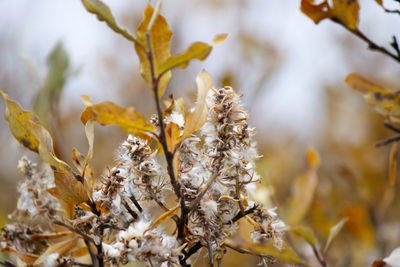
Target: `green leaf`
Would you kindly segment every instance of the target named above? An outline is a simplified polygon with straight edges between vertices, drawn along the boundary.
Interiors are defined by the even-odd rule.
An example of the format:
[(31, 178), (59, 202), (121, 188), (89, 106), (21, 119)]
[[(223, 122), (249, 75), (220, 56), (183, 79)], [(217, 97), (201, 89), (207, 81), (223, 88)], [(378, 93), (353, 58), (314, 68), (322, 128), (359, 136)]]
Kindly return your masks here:
[(292, 228), (292, 232), (301, 237), (305, 239), (311, 246), (315, 246), (317, 242), (317, 241), (314, 235), (311, 230), (305, 227), (297, 227), (293, 229)]
[(34, 111), (38, 116), (42, 124), (47, 128), (49, 124), (49, 115), (54, 111), (55, 105), (57, 105), (68, 75), (67, 73), (69, 64), (69, 60), (68, 56), (61, 43), (58, 43), (49, 56), (47, 60), (48, 69), (48, 73), (45, 81), (43, 86), (37, 94), (34, 104)]
[(135, 37), (128, 33), (126, 29), (122, 29), (116, 22), (108, 6), (103, 3), (102, 1), (98, 0), (82, 0), (82, 2), (86, 9), (91, 13), (95, 14), (100, 21), (102, 21), (106, 22), (109, 27), (114, 31), (117, 33), (121, 34), (123, 36), (127, 39), (137, 44), (141, 45)]

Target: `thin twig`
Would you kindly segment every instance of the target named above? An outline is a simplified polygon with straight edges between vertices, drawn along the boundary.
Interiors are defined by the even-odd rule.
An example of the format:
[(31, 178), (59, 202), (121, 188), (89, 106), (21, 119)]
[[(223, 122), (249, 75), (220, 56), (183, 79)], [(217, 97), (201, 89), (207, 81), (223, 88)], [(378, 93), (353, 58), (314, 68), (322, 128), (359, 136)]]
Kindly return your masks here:
[(339, 24), (345, 28), (356, 36), (364, 41), (368, 44), (369, 49), (377, 51), (382, 53), (390, 57), (399, 63), (400, 63), (400, 56), (397, 55), (391, 52), (384, 47), (382, 46), (380, 46), (371, 40), (361, 32), (357, 29), (350, 29), (340, 21), (334, 18), (333, 18), (330, 20)]
[(239, 220), (247, 215), (248, 215), (254, 212), (259, 206), (260, 205), (255, 204), (253, 207), (245, 211), (243, 212), (245, 213), (240, 212), (230, 221), (225, 223), (225, 225), (229, 225)]
[(6, 267), (15, 267), (15, 265), (8, 261), (0, 261), (0, 265)]
[(56, 220), (51, 221), (55, 224), (62, 226), (66, 228), (72, 232), (73, 232), (81, 236), (82, 236), (83, 239), (89, 241), (93, 243), (95, 243), (93, 239), (88, 235), (73, 227), (63, 222)]
[(400, 129), (396, 127), (389, 122), (385, 121), (384, 124), (384, 126), (393, 131), (400, 134)]
[(143, 211), (143, 208), (142, 208), (134, 196), (132, 195), (130, 198), (130, 199), (133, 203), (140, 213), (144, 212)]
[(380, 141), (376, 143), (375, 144), (376, 147), (384, 146), (397, 141), (400, 141), (400, 135), (392, 137), (391, 137), (384, 140)]
[(94, 254), (93, 250), (92, 250), (90, 242), (88, 240), (84, 240), (85, 243), (88, 249), (90, 257), (92, 261), (92, 265), (90, 266), (97, 267), (98, 267), (96, 254)]
[(98, 265), (88, 264), (82, 263), (74, 261), (70, 262), (74, 265), (73, 266), (88, 267), (93, 267)]
[(313, 252), (316, 257), (318, 261), (321, 265), (323, 267), (327, 267), (327, 265), (326, 261), (320, 254), (318, 250), (315, 245), (312, 245), (312, 248)]

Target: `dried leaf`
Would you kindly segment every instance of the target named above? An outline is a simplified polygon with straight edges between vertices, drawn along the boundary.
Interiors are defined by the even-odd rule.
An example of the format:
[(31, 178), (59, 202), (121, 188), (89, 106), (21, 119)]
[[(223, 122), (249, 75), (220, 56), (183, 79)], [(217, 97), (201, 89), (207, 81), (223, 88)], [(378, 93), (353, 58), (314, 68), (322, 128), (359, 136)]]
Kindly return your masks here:
[(221, 44), (227, 39), (228, 35), (229, 34), (220, 34), (216, 35), (213, 39), (211, 43), (212, 45), (213, 46), (219, 45)]
[[(172, 35), (172, 31), (168, 25), (165, 19), (162, 15), (156, 13), (152, 27), (149, 30), (149, 23), (151, 22), (154, 12), (154, 10), (149, 3), (144, 12), (144, 18), (137, 30), (137, 39), (144, 45), (142, 46), (135, 44), (135, 49), (140, 61), (140, 68), (141, 74), (147, 83), (150, 89), (153, 89), (153, 79), (151, 71), (151, 66), (147, 52), (150, 48), (151, 51), (155, 77), (157, 77), (161, 74), (160, 67), (170, 56), (170, 40)], [(163, 75), (158, 83), (158, 95), (160, 99), (163, 95), (171, 77), (171, 72), (167, 71)], [(149, 46), (146, 34), (148, 35), (150, 43), (150, 47)]]
[(186, 139), (186, 138), (191, 136), (191, 134), (195, 132), (201, 128), (207, 119), (208, 109), (206, 102), (206, 98), (209, 90), (213, 87), (213, 81), (211, 76), (204, 70), (202, 70), (196, 79), (197, 87), (198, 91), (197, 96), (197, 100), (195, 108), (193, 112), (188, 113), (185, 117), (185, 126), (183, 135), (182, 140)]
[(175, 123), (171, 122), (165, 127), (167, 146), (169, 151), (172, 152), (174, 151), (175, 147), (180, 141), (180, 137), (179, 126)]
[(70, 250), (76, 246), (78, 240), (76, 237), (75, 239), (63, 241), (50, 246), (47, 249), (34, 263), (34, 267), (39, 265), (44, 264), (48, 256), (55, 253), (58, 253), (58, 257), (60, 257), (64, 255), (70, 251)]
[(60, 238), (72, 235), (74, 235), (74, 233), (70, 232), (60, 232), (56, 233), (35, 233), (29, 236), (33, 239), (40, 240), (51, 240)]
[(92, 104), (87, 96), (83, 96), (82, 98), (87, 105), (88, 105), (81, 115), (81, 121), (85, 124), (91, 119), (95, 120), (99, 123), (103, 125), (117, 125), (126, 132), (136, 134), (141, 133), (152, 132), (153, 128), (150, 123), (147, 122), (141, 114), (136, 111), (133, 107), (125, 108), (121, 107), (114, 103), (109, 101), (102, 102), (98, 104)]
[(299, 257), (293, 249), (289, 247), (285, 242), (280, 250), (272, 245), (273, 244), (268, 243), (264, 245), (259, 245), (254, 243), (241, 241), (226, 240), (224, 243), (231, 247), (241, 250), (241, 249), (252, 252), (257, 255), (266, 256), (264, 255), (269, 255), (273, 257), (280, 262), (284, 263), (293, 264), (305, 264)]
[(394, 186), (397, 172), (397, 165), (398, 147), (398, 142), (394, 142), (391, 149), (390, 153), (389, 164), (389, 182), (390, 186)]
[(331, 4), (330, 6), (328, 1), (324, 1), (318, 4), (314, 4), (314, 0), (301, 0), (301, 11), (310, 18), (317, 24), (322, 20), (328, 18), (338, 21), (351, 30), (357, 29), (359, 17), (359, 5), (358, 0), (332, 0)]
[(6, 103), (5, 118), (8, 122), (10, 130), (14, 137), (23, 145), (32, 151), (37, 152), (44, 161), (54, 167), (61, 171), (67, 171), (71, 169), (66, 163), (60, 160), (54, 155), (52, 138), (49, 133), (44, 127), (40, 125), (37, 116), (32, 112), (23, 110), (20, 105), (16, 102), (9, 100), (8, 95), (1, 91), (0, 92)]
[(364, 77), (359, 74), (355, 73), (351, 73), (346, 77), (345, 81), (352, 89), (361, 93), (366, 100), (368, 104), (374, 107), (377, 112), (386, 116), (388, 115), (396, 117), (400, 117), (400, 96), (395, 92), (389, 90), (381, 86), (370, 81)]
[(381, 0), (375, 0), (378, 5), (383, 6), (383, 1)]
[(175, 215), (176, 215), (180, 208), (180, 206), (179, 205), (174, 208), (164, 213), (154, 221), (154, 223), (147, 229), (143, 232), (145, 233), (157, 227), (166, 221), (171, 218)]
[(296, 227), (291, 231), (297, 235), (301, 236), (303, 238), (312, 246), (316, 246), (317, 241), (314, 235), (311, 230), (305, 227)]
[(63, 47), (62, 43), (58, 43), (56, 47), (52, 51), (48, 58), (47, 57), (48, 73), (45, 82), (43, 86), (37, 94), (34, 104), (34, 111), (38, 116), (43, 126), (48, 127), (49, 123), (49, 116), (53, 111), (56, 104), (58, 104), (61, 94), (63, 88), (67, 78), (68, 74), (69, 59), (67, 54)]
[(62, 173), (58, 172), (54, 172), (55, 187), (48, 189), (48, 192), (62, 201), (63, 206), (69, 218), (73, 218), (73, 212), (76, 205), (88, 200), (88, 195), (83, 184), (77, 180), (73, 174), (69, 172)]
[(135, 37), (128, 33), (126, 29), (122, 29), (116, 22), (108, 6), (103, 3), (102, 1), (98, 0), (82, 0), (82, 2), (85, 7), (89, 12), (94, 14), (97, 16), (98, 20), (106, 22), (109, 27), (114, 31), (117, 33), (121, 34), (123, 36), (127, 39), (135, 43), (135, 44), (139, 43), (137, 39)]
[(348, 218), (342, 218), (337, 224), (332, 227), (331, 228), (329, 234), (328, 239), (325, 246), (323, 253), (324, 254), (326, 254), (329, 248), (329, 247), (334, 239), (339, 233), (343, 227), (344, 225), (348, 220)]

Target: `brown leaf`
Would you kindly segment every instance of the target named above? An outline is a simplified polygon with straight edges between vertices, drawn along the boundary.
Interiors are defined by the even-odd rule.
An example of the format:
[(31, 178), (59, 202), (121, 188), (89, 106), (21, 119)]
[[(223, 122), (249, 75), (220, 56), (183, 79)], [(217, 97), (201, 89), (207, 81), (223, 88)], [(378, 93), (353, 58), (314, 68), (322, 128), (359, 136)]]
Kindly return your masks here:
[(14, 253), (20, 260), (29, 265), (32, 265), (39, 257), (36, 255), (29, 253), (23, 253), (12, 248), (8, 246), (7, 246), (3, 248), (2, 247), (1, 252), (8, 253)]
[(208, 107), (206, 103), (206, 99), (208, 92), (213, 86), (213, 81), (211, 76), (203, 69), (199, 74), (196, 79), (197, 87), (198, 91), (197, 96), (197, 100), (194, 111), (186, 114), (185, 119), (185, 126), (183, 135), (182, 140), (186, 139), (186, 138), (191, 136), (191, 134), (197, 131), (202, 127), (205, 122), (207, 118), (208, 112)]
[(322, 20), (329, 17), (329, 15), (327, 11), (328, 9), (328, 3), (325, 1), (319, 4), (313, 4), (313, 1), (307, 0), (301, 0), (301, 11), (310, 18), (317, 24), (318, 23)]
[(109, 101), (102, 102), (98, 104), (92, 104), (87, 96), (83, 96), (82, 98), (87, 105), (86, 109), (84, 111), (81, 115), (81, 119), (82, 123), (86, 125), (89, 119), (93, 119), (99, 123), (103, 125), (117, 125), (126, 132), (136, 134), (142, 134), (148, 132), (152, 132), (153, 128), (150, 123), (148, 123), (142, 115), (136, 111), (133, 107), (125, 108), (121, 107), (114, 103)]
[[(154, 10), (149, 3), (144, 12), (144, 18), (137, 30), (137, 37), (142, 46), (135, 44), (135, 49), (140, 61), (140, 73), (147, 83), (149, 88), (153, 90), (153, 82), (151, 70), (151, 64), (147, 52), (151, 48), (151, 52), (155, 77), (158, 77), (164, 71), (160, 71), (160, 67), (170, 56), (170, 40), (172, 35), (172, 31), (168, 25), (164, 17), (158, 13), (154, 13)], [(158, 95), (160, 99), (163, 95), (171, 77), (171, 72), (167, 71), (163, 75), (158, 84)], [(146, 34), (148, 35), (150, 43), (150, 48), (149, 46)], [(148, 24), (152, 21), (152, 25)]]
[(174, 208), (164, 213), (154, 221), (154, 223), (147, 229), (143, 232), (145, 233), (157, 227), (166, 221), (171, 218), (175, 215), (176, 215), (180, 208), (180, 206), (179, 205)]

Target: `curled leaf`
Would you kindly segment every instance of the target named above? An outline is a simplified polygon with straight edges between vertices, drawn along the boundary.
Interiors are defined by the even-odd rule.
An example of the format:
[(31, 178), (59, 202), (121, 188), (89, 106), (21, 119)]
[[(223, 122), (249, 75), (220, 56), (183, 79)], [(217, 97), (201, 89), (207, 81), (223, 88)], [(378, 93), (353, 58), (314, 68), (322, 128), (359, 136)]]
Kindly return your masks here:
[(139, 133), (152, 132), (153, 128), (150, 123), (147, 122), (141, 114), (136, 111), (133, 107), (125, 108), (121, 107), (114, 103), (109, 101), (102, 102), (98, 104), (92, 104), (87, 96), (83, 96), (82, 98), (87, 105), (88, 105), (81, 115), (81, 119), (82, 123), (86, 125), (89, 120), (92, 119), (103, 125), (117, 125), (126, 132), (135, 134)]
[(44, 161), (54, 167), (63, 172), (70, 170), (70, 168), (67, 164), (56, 157), (53, 150), (53, 141), (48, 131), (44, 127), (39, 124), (39, 120), (33, 112), (23, 110), (19, 104), (9, 99), (7, 94), (1, 91), (0, 92), (6, 103), (5, 118), (9, 125), (10, 130), (14, 137), (23, 145), (32, 151), (37, 152)]
[(197, 100), (194, 111), (186, 114), (185, 119), (185, 126), (183, 135), (182, 140), (186, 139), (188, 137), (193, 133), (200, 129), (206, 121), (208, 112), (208, 107), (206, 102), (206, 98), (209, 90), (213, 87), (213, 81), (211, 76), (203, 69), (196, 78), (196, 82), (198, 91), (197, 96)]
[(316, 5), (313, 0), (301, 0), (301, 11), (310, 18), (317, 24), (322, 20), (328, 18), (337, 21), (345, 26), (351, 30), (357, 29), (359, 17), (359, 5), (358, 0), (332, 0), (330, 3), (326, 0)]
[(174, 151), (175, 147), (180, 141), (180, 137), (179, 126), (175, 123), (171, 122), (165, 127), (167, 146), (169, 151), (172, 152)]
[(174, 208), (164, 213), (154, 221), (154, 223), (147, 229), (143, 232), (145, 233), (157, 227), (166, 221), (171, 218), (175, 215), (176, 215), (180, 208), (180, 206), (179, 205)]
[(94, 14), (97, 16), (98, 20), (106, 22), (109, 27), (115, 32), (120, 34), (126, 38), (127, 39), (135, 43), (135, 44), (139, 43), (136, 39), (135, 37), (128, 33), (126, 29), (122, 29), (116, 22), (108, 6), (101, 1), (99, 0), (82, 0), (82, 2), (85, 7), (89, 12)]

